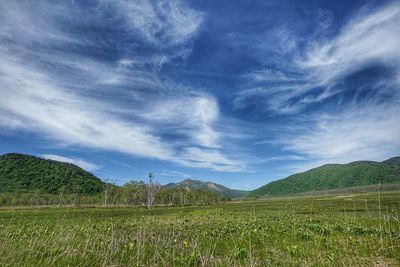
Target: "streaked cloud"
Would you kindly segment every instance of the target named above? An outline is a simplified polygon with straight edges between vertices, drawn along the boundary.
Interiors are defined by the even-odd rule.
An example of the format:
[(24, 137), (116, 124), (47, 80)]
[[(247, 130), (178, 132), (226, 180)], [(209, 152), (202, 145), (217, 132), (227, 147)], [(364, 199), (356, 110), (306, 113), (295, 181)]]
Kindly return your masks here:
[(189, 174), (177, 171), (169, 170), (163, 170), (159, 173), (157, 174), (160, 176), (173, 177), (177, 177), (182, 179), (183, 178), (189, 178), (192, 176)]
[(131, 30), (140, 32), (148, 41), (158, 45), (175, 45), (189, 40), (194, 35), (195, 35), (203, 20), (204, 15), (201, 13), (185, 6), (184, 1), (177, 0), (165, 1), (159, 1), (155, 2), (143, 0), (135, 1), (120, 0), (116, 1), (105, 1), (106, 4), (123, 17), (124, 21)]
[(95, 164), (84, 160), (83, 159), (67, 157), (58, 155), (50, 154), (41, 154), (39, 156), (45, 159), (48, 159), (56, 161), (70, 163), (78, 166), (87, 171), (92, 172), (97, 170), (101, 168), (101, 166)]
[(284, 155), (280, 156), (276, 156), (263, 159), (260, 160), (256, 163), (262, 163), (276, 161), (299, 161), (306, 160), (306, 158), (301, 156), (295, 155)]
[[(165, 174), (221, 179), (225, 177), (232, 186), (246, 174), (246, 183), (252, 187), (263, 184), (265, 177), (278, 177), (328, 162), (345, 162), (363, 159), (382, 160), (399, 152), (399, 130), (396, 116), (400, 111), (400, 36), (400, 4), (395, 1), (376, 2), (363, 6), (359, 1), (346, 3), (346, 9), (334, 9), (334, 2), (273, 2), (257, 1), (233, 5), (229, 2), (168, 0), (157, 1), (97, 0), (87, 2), (71, 1), (44, 1), (36, 2), (21, 0), (0, 3), (0, 136), (5, 152), (20, 145), (41, 154), (59, 154), (74, 160), (73, 150), (87, 150), (95, 152), (103, 162), (114, 163), (101, 169), (100, 175), (130, 177), (133, 170), (137, 176), (144, 175), (149, 169), (160, 170)], [(44, 151), (46, 145), (57, 149), (57, 153)], [(26, 133), (39, 142), (34, 144), (26, 138)], [(95, 158), (88, 152), (86, 160), (94, 162)]]
[(219, 108), (217, 102), (213, 97), (205, 95), (194, 95), (184, 97), (180, 96), (166, 100), (162, 100), (142, 115), (146, 119), (155, 123), (161, 126), (174, 125), (173, 131), (177, 134), (181, 134), (191, 139), (191, 142), (200, 146), (209, 147), (219, 147), (219, 133), (212, 126), (219, 120)]
[(353, 107), (351, 110), (347, 109), (335, 115), (329, 114), (321, 114), (313, 116), (307, 124), (299, 124), (292, 127), (292, 134), (282, 136), (278, 142), (285, 150), (295, 152), (307, 158), (309, 162), (305, 164), (291, 164), (291, 169), (294, 165), (294, 170), (301, 171), (327, 163), (346, 163), (359, 160), (368, 160), (381, 161), (398, 155), (398, 151), (400, 151), (400, 128), (398, 116), (400, 109), (400, 102), (397, 102), (397, 106), (393, 105)]
[[(279, 114), (297, 114), (312, 104), (317, 103), (343, 92), (346, 88), (339, 86), (346, 77), (356, 72), (375, 65), (383, 65), (400, 74), (399, 64), (400, 60), (400, 37), (398, 33), (400, 29), (400, 6), (396, 1), (385, 6), (372, 9), (367, 6), (343, 26), (337, 35), (331, 38), (322, 38), (308, 39), (306, 43), (301, 46), (297, 45), (296, 52), (293, 57), (284, 59), (292, 62), (291, 67), (287, 71), (266, 69), (256, 70), (245, 75), (251, 78), (247, 89), (242, 90), (235, 98), (234, 105), (237, 109), (245, 108), (257, 99), (262, 109)], [(285, 30), (283, 36), (279, 34), (279, 38), (286, 42), (288, 34)], [(328, 26), (324, 23), (319, 26), (325, 28)]]
[[(287, 162), (286, 167), (291, 172), (301, 171), (327, 163), (344, 163), (363, 159), (380, 161), (397, 155), (400, 150), (400, 130), (397, 115), (400, 111), (399, 75), (400, 51), (400, 3), (392, 2), (386, 5), (375, 7), (366, 6), (345, 23), (334, 36), (321, 36), (321, 33), (331, 28), (332, 21), (319, 21), (319, 26), (306, 42), (294, 36), (290, 37), (290, 32), (279, 30), (276, 35), (284, 43), (288, 43), (287, 49), (281, 51), (282, 59), (292, 61), (290, 68), (279, 67), (259, 69), (246, 74), (247, 81), (246, 88), (238, 93), (233, 102), (235, 108), (240, 110), (254, 106), (267, 116), (292, 116), (289, 124), (282, 127), (282, 132), (278, 137), (258, 142), (283, 149), (284, 151), (301, 155), (303, 162)], [(364, 71), (369, 71), (382, 68), (381, 76), (376, 74), (372, 77), (354, 78)], [(285, 158), (285, 156), (278, 156), (267, 159), (266, 162)], [(318, 103), (327, 103), (324, 105), (314, 108)], [(291, 55), (284, 54), (291, 50)], [(291, 161), (290, 157), (284, 160)]]
[(191, 167), (206, 168), (224, 172), (243, 172), (247, 169), (245, 164), (239, 160), (235, 160), (230, 158), (222, 153), (218, 150), (214, 149), (203, 149), (196, 147), (188, 147), (184, 148), (180, 158), (175, 161), (184, 166)]
[(400, 43), (400, 37), (398, 33), (400, 29), (400, 4), (395, 2), (386, 6), (376, 9), (370, 10), (366, 8), (358, 14), (346, 25), (342, 29), (336, 37), (326, 42), (318, 43), (320, 42), (311, 43), (305, 57), (297, 60), (298, 67), (308, 70), (312, 79), (319, 85), (328, 85), (336, 80), (369, 64), (378, 63), (390, 65), (399, 63), (400, 59), (400, 49), (398, 44)]
[[(180, 85), (159, 71), (162, 67), (178, 58), (184, 58), (190, 53), (191, 45), (187, 42), (196, 35), (204, 18), (203, 14), (189, 8), (182, 1), (165, 1), (154, 3), (146, 1), (133, 2), (127, 1), (100, 1), (95, 4), (96, 15), (83, 19), (79, 17), (86, 10), (77, 4), (49, 3), (34, 5), (28, 1), (2, 5), (5, 15), (1, 20), (5, 26), (0, 34), (0, 39), (3, 45), (0, 49), (1, 96), (0, 103), (0, 126), (33, 132), (60, 146), (75, 146), (121, 152), (136, 156), (168, 161), (191, 167), (207, 168), (220, 171), (241, 171), (244, 165), (240, 162), (230, 161), (222, 150), (213, 150), (212, 157), (203, 157), (200, 163), (194, 160), (193, 145), (201, 153), (210, 153), (202, 147), (220, 148), (219, 133), (213, 127), (220, 117), (217, 101), (211, 96), (198, 93), (189, 86)], [(83, 39), (69, 28), (78, 20), (84, 25), (94, 25), (101, 28), (106, 27), (105, 18), (116, 23), (115, 27), (123, 31), (126, 41), (137, 42), (138, 47), (146, 44), (149, 48), (146, 53), (142, 53), (123, 41), (102, 36), (101, 42), (96, 43), (96, 33), (91, 33)], [(110, 59), (101, 55), (93, 56), (87, 51), (87, 47), (115, 50), (121, 46), (122, 57)], [(169, 138), (171, 128), (176, 138)]]

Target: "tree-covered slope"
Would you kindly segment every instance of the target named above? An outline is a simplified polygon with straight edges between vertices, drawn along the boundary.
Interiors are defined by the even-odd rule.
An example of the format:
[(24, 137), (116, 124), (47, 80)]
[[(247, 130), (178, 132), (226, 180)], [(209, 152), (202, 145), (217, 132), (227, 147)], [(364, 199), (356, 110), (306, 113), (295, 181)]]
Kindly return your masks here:
[(205, 190), (219, 194), (223, 196), (234, 198), (238, 198), (244, 196), (247, 192), (247, 191), (231, 189), (219, 184), (212, 182), (207, 182), (199, 180), (187, 179), (177, 183), (170, 183), (165, 185), (164, 187), (169, 188), (177, 187), (189, 189), (196, 189)]
[(287, 178), (269, 183), (247, 194), (250, 197), (269, 196), (288, 195), (314, 191), (359, 186), (386, 183), (400, 182), (400, 172), (398, 167), (395, 167), (398, 158), (394, 158), (385, 162), (361, 161), (345, 164), (329, 164), (318, 167), (305, 172), (292, 175)]
[(60, 192), (67, 193), (94, 194), (103, 191), (104, 187), (104, 183), (98, 178), (92, 174), (72, 164), (49, 160), (44, 159), (28, 155), (13, 153), (11, 154), (5, 154), (0, 156), (0, 193), (11, 193), (34, 192), (55, 194)]
[(392, 158), (391, 158), (382, 162), (383, 163), (399, 171), (400, 171), (400, 157), (394, 157)]

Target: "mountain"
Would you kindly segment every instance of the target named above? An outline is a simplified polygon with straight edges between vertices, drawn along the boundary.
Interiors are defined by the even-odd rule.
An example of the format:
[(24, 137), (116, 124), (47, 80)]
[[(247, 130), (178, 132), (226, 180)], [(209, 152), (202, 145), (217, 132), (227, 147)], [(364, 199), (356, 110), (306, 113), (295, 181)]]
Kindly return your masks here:
[(400, 182), (400, 157), (396, 157), (382, 162), (366, 161), (359, 161), (346, 164), (329, 164), (318, 167), (302, 173), (295, 174), (283, 179), (271, 182), (253, 191), (249, 192), (246, 196), (251, 197), (290, 195), (313, 191), (333, 189), (377, 184), (382, 183), (391, 183)]
[(15, 153), (5, 154), (0, 156), (0, 193), (13, 193), (34, 192), (54, 194), (60, 193), (60, 191), (67, 193), (94, 194), (103, 191), (105, 183), (92, 174), (73, 164), (44, 159), (33, 156)]
[(247, 191), (231, 189), (226, 187), (222, 185), (211, 182), (207, 182), (198, 180), (187, 179), (177, 183), (170, 183), (163, 186), (166, 188), (172, 188), (177, 187), (189, 189), (199, 189), (206, 190), (212, 192), (217, 193), (224, 196), (234, 198), (238, 198), (244, 196), (247, 192)]
[(400, 171), (400, 157), (394, 157), (392, 158), (391, 158), (382, 162), (383, 163), (399, 171)]

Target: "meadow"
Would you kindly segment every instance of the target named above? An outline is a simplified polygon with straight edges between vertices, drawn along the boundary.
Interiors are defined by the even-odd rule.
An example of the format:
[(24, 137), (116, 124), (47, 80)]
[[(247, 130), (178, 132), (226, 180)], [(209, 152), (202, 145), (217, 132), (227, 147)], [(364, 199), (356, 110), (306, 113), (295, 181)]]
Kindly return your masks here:
[(210, 205), (170, 207), (155, 207), (150, 210), (140, 207), (36, 207), (0, 208), (0, 266), (400, 266), (400, 191), (392, 192), (317, 196), (266, 199), (255, 201), (235, 201)]

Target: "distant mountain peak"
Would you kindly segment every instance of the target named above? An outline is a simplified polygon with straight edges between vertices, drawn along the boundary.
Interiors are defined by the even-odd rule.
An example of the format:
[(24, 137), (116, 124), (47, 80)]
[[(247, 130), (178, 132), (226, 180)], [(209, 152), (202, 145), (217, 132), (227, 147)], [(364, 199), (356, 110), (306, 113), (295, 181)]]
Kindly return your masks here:
[(201, 189), (220, 194), (224, 196), (226, 196), (234, 198), (242, 197), (247, 191), (231, 189), (222, 185), (216, 183), (211, 181), (204, 181), (196, 179), (186, 179), (176, 183), (170, 183), (163, 186), (168, 188), (178, 187), (182, 187), (188, 189)]

